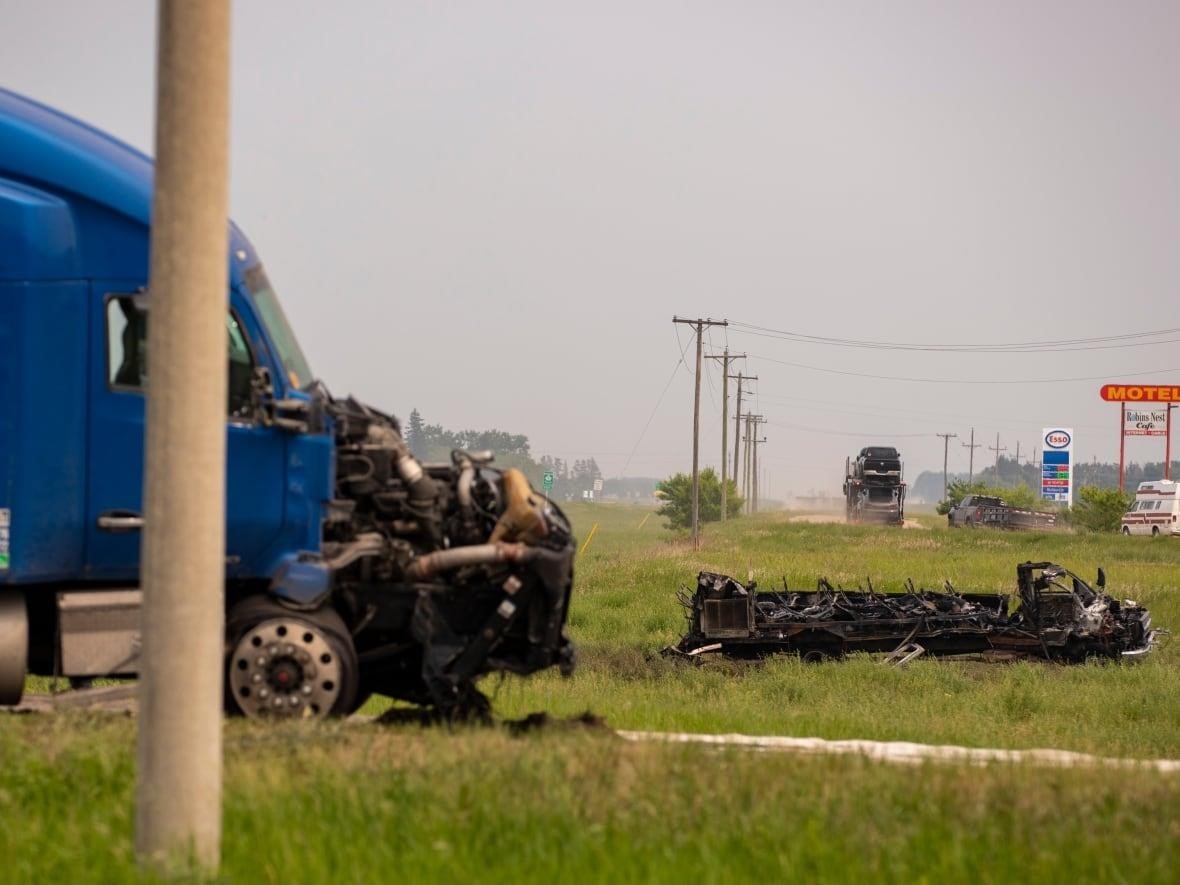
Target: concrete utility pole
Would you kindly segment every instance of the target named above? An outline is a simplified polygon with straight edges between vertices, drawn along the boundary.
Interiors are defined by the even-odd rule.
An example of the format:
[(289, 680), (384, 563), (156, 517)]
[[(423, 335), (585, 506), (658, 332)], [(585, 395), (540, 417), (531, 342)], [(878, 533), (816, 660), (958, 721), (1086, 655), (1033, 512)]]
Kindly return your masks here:
[(149, 343), (143, 545), (141, 570), (143, 591), (136, 812), (136, 850), (142, 863), (165, 872), (187, 869), (191, 863), (215, 872), (220, 861), (225, 541), (226, 346), (228, 227), (229, 0), (161, 0), (159, 7), (155, 184), (150, 249), (151, 325)]
[(974, 441), (974, 427), (971, 428), (970, 444), (966, 443), (962, 443), (961, 446), (970, 448), (969, 461), (969, 483), (973, 481), (973, 472), (974, 450), (982, 446), (982, 444), (976, 444)]
[(944, 439), (944, 490), (943, 501), (947, 500), (948, 484), (948, 447), (950, 438), (957, 438), (957, 434), (951, 433), (940, 434), (935, 434)]
[(1015, 459), (1017, 465), (1021, 464), (1020, 463), (1020, 441), (1018, 440), (1016, 444), (1016, 448)]
[(696, 357), (693, 434), (691, 532), (694, 551), (699, 548), (699, 448), (700, 400), (702, 361), (702, 347), (703, 327), (708, 326), (728, 326), (727, 320), (715, 321), (707, 319), (688, 320), (673, 316), (673, 324), (686, 324), (694, 327), (696, 336)]
[(997, 431), (996, 440), (996, 445), (992, 447), (987, 447), (991, 450), (995, 452), (995, 462), (996, 480), (999, 481), (998, 463), (1001, 452), (1007, 451), (1007, 447), (1000, 447), (1000, 436)]
[[(746, 354), (730, 355), (727, 347), (721, 355), (709, 355), (705, 358), (722, 361), (723, 397), (722, 432), (721, 475), (721, 521), (727, 521), (727, 480), (728, 458), (727, 440), (728, 432), (728, 395), (729, 363), (733, 360), (746, 358)], [(739, 407), (740, 405), (740, 388), (739, 390)]]

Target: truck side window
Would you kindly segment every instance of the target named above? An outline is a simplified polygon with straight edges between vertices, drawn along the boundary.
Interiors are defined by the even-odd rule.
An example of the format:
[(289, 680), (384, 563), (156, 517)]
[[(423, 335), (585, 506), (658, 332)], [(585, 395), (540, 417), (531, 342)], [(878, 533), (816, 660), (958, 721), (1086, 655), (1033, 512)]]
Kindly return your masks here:
[(146, 377), (146, 314), (136, 308), (132, 297), (109, 299), (107, 304), (108, 380), (112, 387), (142, 388)]
[[(107, 353), (108, 383), (113, 389), (143, 390), (147, 375), (147, 312), (138, 306), (132, 296), (111, 297), (107, 303)], [(238, 418), (250, 418), (253, 412), (251, 384), (254, 363), (246, 336), (237, 317), (231, 311), (226, 318), (228, 347), (228, 415)]]

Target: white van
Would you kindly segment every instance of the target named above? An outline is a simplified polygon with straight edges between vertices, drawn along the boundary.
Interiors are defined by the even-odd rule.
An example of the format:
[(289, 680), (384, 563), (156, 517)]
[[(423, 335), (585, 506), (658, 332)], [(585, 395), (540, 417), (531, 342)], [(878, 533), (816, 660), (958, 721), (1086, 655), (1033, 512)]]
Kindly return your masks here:
[(1121, 530), (1124, 535), (1139, 534), (1157, 535), (1161, 534), (1180, 535), (1180, 497), (1177, 493), (1177, 482), (1168, 480), (1158, 480), (1140, 483), (1134, 502), (1122, 518)]

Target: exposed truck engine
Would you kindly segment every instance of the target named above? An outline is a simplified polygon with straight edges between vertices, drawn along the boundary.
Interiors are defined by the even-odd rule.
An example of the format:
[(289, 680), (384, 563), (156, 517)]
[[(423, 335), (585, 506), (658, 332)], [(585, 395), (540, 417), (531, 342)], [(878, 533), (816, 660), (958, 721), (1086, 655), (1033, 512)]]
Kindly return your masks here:
[[(284, 579), (276, 585), (278, 601), (290, 609), (280, 613), (271, 602), (266, 627), (259, 627), (259, 600), (249, 596), (232, 609), (228, 669), (235, 707), (250, 714), (299, 705), (309, 685), (317, 706), (336, 713), (352, 710), (371, 692), (433, 706), (448, 714), (481, 714), (487, 703), (474, 686), (476, 677), (492, 671), (526, 674), (557, 664), (567, 674), (574, 665), (573, 648), (565, 634), (575, 544), (570, 525), (557, 506), (534, 491), (520, 470), (493, 470), (491, 453), (453, 452), (451, 464), (420, 465), (409, 451), (394, 419), (352, 400), (335, 401), (318, 390), (334, 427), (336, 442), (336, 493), (325, 527), (322, 558), (308, 558), (293, 567), (305, 571), (306, 581)], [(262, 664), (254, 651), (260, 631), (267, 650), (285, 623), (288, 636), (298, 634), (306, 622), (320, 627), (325, 645), (336, 645), (336, 657), (356, 673), (325, 690), (315, 662), (295, 643), (294, 659), (286, 643)], [(281, 683), (274, 677), (280, 664), (289, 671)], [(340, 635), (335, 613), (348, 633)], [(330, 590), (323, 578), (325, 570), (331, 574)]]
[(900, 454), (892, 447), (875, 446), (863, 448), (855, 458), (846, 458), (843, 492), (845, 497), (847, 522), (902, 525), (904, 521), (904, 507), (906, 486), (903, 480), (903, 467)]
[(1100, 568), (1095, 587), (1064, 567), (1048, 562), (1026, 562), (1018, 565), (1014, 606), (1012, 594), (962, 592), (947, 583), (941, 591), (919, 589), (909, 582), (904, 593), (881, 593), (871, 587), (847, 591), (821, 578), (813, 591), (795, 591), (785, 585), (781, 591), (762, 591), (724, 575), (700, 572), (695, 593), (679, 597), (689, 620), (689, 630), (673, 651), (691, 656), (715, 652), (736, 657), (757, 657), (773, 653), (795, 653), (807, 660), (838, 659), (853, 651), (938, 656), (975, 655), (1005, 659), (1028, 657), (1076, 664), (1092, 658), (1136, 660), (1150, 653), (1161, 631), (1153, 629), (1149, 611), (1131, 600), (1120, 601), (1104, 592), (1105, 576)]

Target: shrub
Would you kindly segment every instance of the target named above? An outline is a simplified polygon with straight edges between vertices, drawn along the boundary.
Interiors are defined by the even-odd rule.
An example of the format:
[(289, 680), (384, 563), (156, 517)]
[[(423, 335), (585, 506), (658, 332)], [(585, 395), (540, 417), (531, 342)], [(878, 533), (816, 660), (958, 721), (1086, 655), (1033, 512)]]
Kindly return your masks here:
[[(679, 473), (657, 483), (657, 493), (664, 502), (658, 510), (658, 514), (667, 518), (666, 527), (674, 529), (691, 527), (692, 499), (692, 484), (691, 475)], [(719, 521), (721, 516), (721, 485), (720, 480), (713, 468), (706, 468), (699, 473), (698, 519), (700, 523)], [(743, 501), (733, 480), (727, 480), (727, 516), (732, 517), (740, 515)]]
[(1134, 499), (1134, 495), (1114, 489), (1086, 486), (1079, 489), (1077, 502), (1067, 513), (1067, 520), (1075, 526), (1092, 532), (1110, 532), (1119, 530), (1122, 517)]

